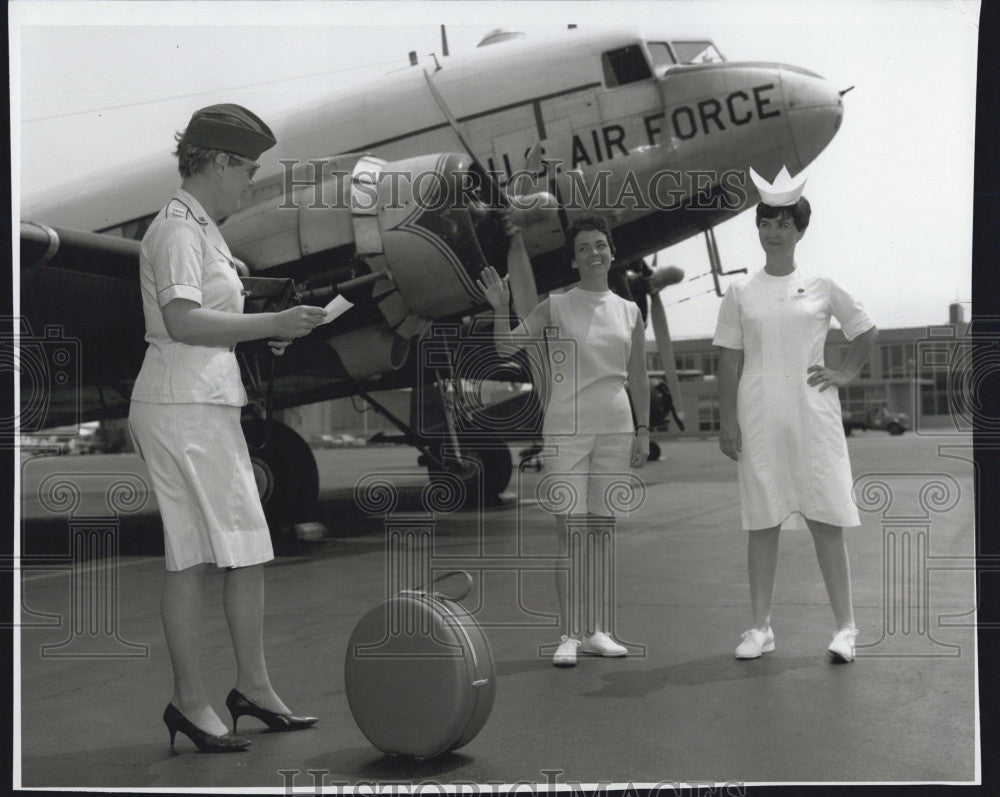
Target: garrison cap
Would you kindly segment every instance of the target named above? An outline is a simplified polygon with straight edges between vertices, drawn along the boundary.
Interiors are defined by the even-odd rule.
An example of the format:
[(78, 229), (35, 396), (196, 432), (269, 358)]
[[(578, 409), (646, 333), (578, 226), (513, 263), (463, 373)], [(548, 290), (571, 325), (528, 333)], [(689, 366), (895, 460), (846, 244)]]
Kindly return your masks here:
[(183, 142), (198, 146), (229, 152), (255, 161), (262, 153), (275, 145), (276, 141), (271, 130), (261, 119), (244, 107), (234, 104), (219, 104), (200, 109), (194, 113), (183, 135)]

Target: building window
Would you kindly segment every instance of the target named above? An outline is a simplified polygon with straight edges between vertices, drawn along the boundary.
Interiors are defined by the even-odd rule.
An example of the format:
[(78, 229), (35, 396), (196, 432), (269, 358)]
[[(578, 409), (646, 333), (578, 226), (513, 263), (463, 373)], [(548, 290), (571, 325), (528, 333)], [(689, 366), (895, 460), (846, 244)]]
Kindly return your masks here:
[(718, 431), (720, 428), (719, 398), (717, 394), (698, 395), (698, 409), (699, 431), (704, 432)]
[(970, 341), (938, 340), (917, 341), (914, 348), (915, 356), (919, 358), (919, 368), (917, 372), (919, 387), (920, 413), (924, 415), (947, 415), (962, 407), (961, 412), (968, 408), (973, 392), (971, 360)]
[(844, 412), (855, 412), (866, 411), (873, 407), (888, 404), (888, 388), (884, 385), (850, 385), (840, 390), (841, 407)]
[(701, 356), (699, 355), (690, 354), (690, 355), (675, 356), (675, 365), (677, 370), (686, 370), (690, 371), (697, 370), (701, 370)]
[[(871, 379), (871, 357), (869, 357), (863, 365), (858, 378), (865, 379)], [(845, 361), (850, 348), (849, 346), (840, 346), (840, 364)]]
[(719, 355), (717, 350), (702, 356), (702, 370), (705, 376), (711, 376), (716, 375), (718, 371)]
[(880, 346), (881, 371), (884, 378), (907, 378), (913, 376), (914, 366), (911, 346), (906, 344), (885, 344)]

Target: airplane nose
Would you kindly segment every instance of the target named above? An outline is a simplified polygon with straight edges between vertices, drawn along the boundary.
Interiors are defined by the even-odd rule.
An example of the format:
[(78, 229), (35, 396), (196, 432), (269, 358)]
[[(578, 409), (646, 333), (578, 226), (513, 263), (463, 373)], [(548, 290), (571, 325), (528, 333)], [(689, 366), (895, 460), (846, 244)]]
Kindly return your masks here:
[(804, 168), (828, 145), (839, 129), (843, 116), (843, 98), (839, 91), (828, 81), (816, 74), (800, 68), (781, 65), (781, 80), (793, 143), (800, 163), (800, 168)]

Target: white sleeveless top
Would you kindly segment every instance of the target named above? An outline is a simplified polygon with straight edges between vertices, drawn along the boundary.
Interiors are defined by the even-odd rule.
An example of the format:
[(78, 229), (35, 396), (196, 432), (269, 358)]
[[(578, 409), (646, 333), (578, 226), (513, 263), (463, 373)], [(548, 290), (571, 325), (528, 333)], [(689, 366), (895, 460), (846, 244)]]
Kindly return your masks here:
[(631, 407), (626, 387), (633, 332), (639, 312), (638, 307), (609, 290), (597, 292), (576, 287), (562, 294), (550, 294), (548, 301), (552, 325), (558, 335), (548, 341), (549, 381), (550, 390), (543, 426), (543, 435), (632, 433), (634, 429)]

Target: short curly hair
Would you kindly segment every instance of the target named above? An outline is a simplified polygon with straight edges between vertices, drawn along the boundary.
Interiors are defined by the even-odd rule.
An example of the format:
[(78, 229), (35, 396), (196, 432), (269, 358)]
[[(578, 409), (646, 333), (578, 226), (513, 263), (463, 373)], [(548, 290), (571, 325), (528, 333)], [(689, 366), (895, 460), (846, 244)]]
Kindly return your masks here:
[(805, 231), (809, 224), (811, 213), (811, 206), (805, 197), (801, 197), (794, 205), (776, 207), (767, 205), (762, 202), (757, 205), (756, 212), (756, 226), (759, 226), (763, 218), (773, 219), (790, 218), (799, 232)]
[(175, 132), (175, 139), (177, 146), (173, 153), (178, 159), (178, 171), (182, 177), (189, 177), (204, 170), (209, 163), (213, 161), (216, 155), (221, 154), (227, 155), (228, 165), (234, 165), (238, 160), (234, 160), (233, 156), (220, 150), (203, 147), (185, 142), (185, 131)]
[(568, 228), (566, 232), (565, 250), (570, 261), (575, 259), (575, 240), (578, 234), (584, 231), (596, 231), (604, 234), (608, 242), (613, 257), (615, 253), (615, 246), (610, 228), (604, 218), (595, 214), (578, 217)]

